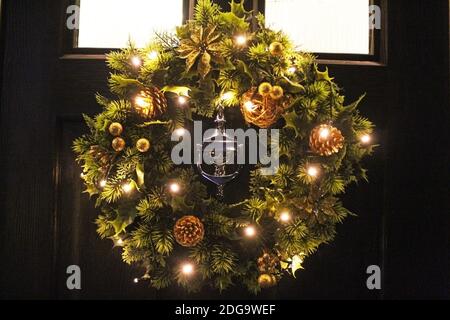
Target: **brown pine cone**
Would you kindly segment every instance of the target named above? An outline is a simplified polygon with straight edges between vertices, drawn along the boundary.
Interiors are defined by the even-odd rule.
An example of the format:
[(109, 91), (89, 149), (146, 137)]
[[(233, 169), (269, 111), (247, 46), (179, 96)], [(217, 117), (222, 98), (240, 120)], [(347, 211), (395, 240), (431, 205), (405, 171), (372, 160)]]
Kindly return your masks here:
[(195, 246), (203, 240), (204, 236), (204, 226), (200, 219), (194, 216), (184, 216), (177, 221), (174, 227), (174, 236), (176, 240), (181, 246), (190, 247)]
[(146, 120), (150, 120), (155, 118), (161, 115), (166, 112), (167, 106), (167, 101), (165, 97), (163, 92), (156, 87), (151, 87), (141, 91), (136, 97), (134, 101), (134, 109), (137, 114)]
[(261, 274), (267, 273), (271, 274), (276, 273), (278, 265), (279, 265), (279, 260), (277, 256), (273, 254), (268, 253), (264, 253), (257, 261), (259, 270)]
[(340, 130), (330, 125), (326, 124), (322, 124), (314, 128), (311, 133), (310, 138), (310, 147), (313, 152), (322, 156), (329, 156), (339, 151), (343, 147), (344, 143), (344, 138)]

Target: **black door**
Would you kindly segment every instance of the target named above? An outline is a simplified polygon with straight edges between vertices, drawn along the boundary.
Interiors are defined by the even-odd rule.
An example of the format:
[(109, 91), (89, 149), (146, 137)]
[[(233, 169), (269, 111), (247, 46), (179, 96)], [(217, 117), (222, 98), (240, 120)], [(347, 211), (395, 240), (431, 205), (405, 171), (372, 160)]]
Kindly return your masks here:
[[(296, 281), (283, 281), (277, 288), (263, 293), (260, 298), (289, 299), (320, 298), (450, 298), (449, 256), (448, 187), (449, 58), (449, 4), (447, 0), (415, 1), (388, 1), (387, 17), (387, 65), (368, 63), (328, 65), (349, 99), (368, 92), (361, 111), (377, 124), (376, 138), (380, 146), (374, 156), (366, 164), (369, 169), (370, 184), (363, 184), (349, 190), (344, 201), (347, 207), (359, 215), (348, 219), (339, 229), (336, 241), (323, 247), (306, 262)], [(0, 297), (5, 298), (120, 298), (124, 299), (199, 298), (252, 298), (238, 287), (221, 295), (209, 291), (190, 296), (175, 288), (158, 292), (132, 281), (139, 273), (121, 262), (119, 251), (106, 242), (98, 239), (93, 222), (97, 214), (86, 194), (82, 194), (81, 172), (71, 150), (72, 140), (86, 131), (80, 113), (95, 114), (100, 110), (94, 99), (95, 92), (106, 92), (107, 69), (101, 55), (62, 57), (63, 27), (65, 16), (65, 1), (47, 0), (2, 0), (1, 71), (1, 139), (0, 284)], [(82, 272), (82, 290), (69, 291), (66, 286), (66, 268), (70, 265), (80, 265)], [(366, 267), (378, 264), (382, 270), (382, 290), (369, 291), (366, 286)]]

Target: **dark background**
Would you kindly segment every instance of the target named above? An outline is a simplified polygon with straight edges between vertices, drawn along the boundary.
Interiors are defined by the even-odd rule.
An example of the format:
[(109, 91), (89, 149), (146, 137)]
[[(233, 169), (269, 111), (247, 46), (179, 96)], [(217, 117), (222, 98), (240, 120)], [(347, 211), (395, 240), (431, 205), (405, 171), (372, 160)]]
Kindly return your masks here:
[[(298, 273), (297, 280), (283, 280), (278, 287), (264, 292), (259, 298), (282, 299), (365, 299), (450, 298), (449, 245), (449, 143), (448, 139), (449, 107), (449, 0), (418, 1), (392, 0), (388, 2), (387, 40), (388, 46), (387, 65), (360, 64), (354, 65), (331, 64), (329, 69), (350, 100), (364, 92), (368, 94), (361, 111), (377, 124), (375, 139), (380, 145), (374, 156), (365, 162), (369, 170), (370, 183), (349, 188), (344, 200), (347, 207), (359, 216), (350, 218), (338, 228), (338, 236), (332, 244), (324, 246), (304, 264), (305, 270)], [(97, 213), (86, 195), (81, 193), (80, 168), (76, 165), (70, 148), (73, 139), (85, 131), (80, 113), (96, 114), (100, 109), (94, 99), (94, 92), (107, 92), (106, 81), (108, 73), (103, 60), (97, 58), (62, 57), (64, 12), (65, 7), (60, 0), (2, 0), (0, 51), (1, 110), (0, 171), (0, 298), (40, 299), (57, 298), (84, 299), (115, 298), (128, 299), (225, 298), (243, 299), (252, 297), (238, 287), (222, 294), (206, 291), (190, 296), (175, 288), (158, 292), (131, 281), (142, 273), (121, 263), (119, 252), (107, 241), (100, 241), (96, 235), (93, 221)], [(82, 271), (82, 291), (68, 291), (65, 286), (67, 265), (80, 264)], [(366, 267), (377, 263), (382, 269), (382, 291), (369, 291), (366, 287)]]

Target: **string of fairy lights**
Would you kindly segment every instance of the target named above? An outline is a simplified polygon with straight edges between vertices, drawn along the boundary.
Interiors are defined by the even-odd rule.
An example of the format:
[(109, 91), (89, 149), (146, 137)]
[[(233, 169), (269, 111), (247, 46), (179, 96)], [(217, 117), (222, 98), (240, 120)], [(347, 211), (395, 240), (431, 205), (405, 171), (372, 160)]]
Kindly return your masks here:
[[(313, 180), (319, 178), (321, 174), (321, 168), (320, 164), (311, 163), (306, 165), (306, 174)], [(184, 261), (179, 265), (179, 270), (183, 275), (188, 277), (195, 274), (195, 264), (190, 261)], [(258, 237), (258, 228), (251, 224), (244, 226), (242, 232), (243, 236), (249, 239)], [(283, 224), (289, 224), (294, 218), (292, 213), (289, 210), (285, 209), (278, 214), (278, 221)], [(151, 105), (142, 94), (137, 94), (133, 100), (135, 105), (141, 108), (150, 108)], [(183, 188), (178, 181), (173, 181), (168, 184), (167, 189), (170, 194), (174, 195), (179, 194)], [(234, 42), (237, 47), (243, 47), (247, 46), (249, 38), (244, 34), (235, 36)], [(127, 181), (120, 186), (125, 194), (130, 194), (136, 190), (134, 183)], [(331, 138), (331, 133), (329, 127), (325, 126), (319, 130), (320, 139), (324, 141)], [(144, 62), (141, 56), (136, 56), (131, 57), (130, 62), (132, 66), (138, 69), (142, 67)], [(180, 107), (185, 106), (189, 100), (189, 96), (183, 95), (179, 95), (175, 100)], [(232, 101), (236, 96), (235, 92), (230, 91), (222, 94), (220, 98), (223, 101)], [(119, 236), (113, 237), (114, 247), (123, 247), (127, 239)], [(368, 134), (364, 134), (359, 137), (361, 145), (370, 145), (372, 137)], [(248, 101), (242, 104), (246, 111), (251, 112), (257, 108), (252, 101)], [(157, 60), (160, 54), (156, 51), (151, 51), (145, 56), (151, 61)], [(286, 74), (291, 76), (295, 74), (298, 69), (293, 65), (287, 67)], [(186, 129), (182, 128), (178, 128), (173, 132), (180, 137), (186, 133)], [(98, 182), (98, 186), (102, 189), (108, 185), (107, 177)], [(133, 283), (139, 283), (139, 280), (148, 279), (150, 275), (146, 274), (142, 277), (133, 279)], [(84, 175), (82, 172), (81, 176), (83, 179)]]

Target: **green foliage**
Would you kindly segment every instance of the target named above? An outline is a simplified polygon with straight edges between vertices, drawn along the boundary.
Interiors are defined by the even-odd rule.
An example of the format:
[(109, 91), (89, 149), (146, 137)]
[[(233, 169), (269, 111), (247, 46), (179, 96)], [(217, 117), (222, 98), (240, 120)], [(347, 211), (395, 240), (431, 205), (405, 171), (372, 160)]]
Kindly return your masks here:
[[(295, 256), (306, 258), (335, 237), (337, 224), (342, 222), (351, 214), (338, 198), (350, 184), (367, 179), (367, 173), (360, 162), (373, 152), (374, 146), (361, 143), (361, 136), (372, 133), (374, 125), (357, 110), (364, 96), (349, 105), (326, 68), (321, 71), (311, 53), (297, 52), (286, 34), (266, 28), (262, 14), (256, 16), (258, 29), (251, 32), (249, 23), (254, 14), (245, 10), (242, 1), (231, 1), (231, 11), (225, 12), (209, 0), (199, 0), (196, 7), (193, 20), (178, 28), (176, 34), (159, 34), (146, 48), (137, 48), (131, 41), (127, 48), (107, 54), (107, 63), (111, 71), (108, 82), (113, 98), (97, 94), (96, 99), (103, 111), (97, 115), (82, 115), (89, 131), (73, 142), (73, 149), (82, 168), (85, 192), (94, 198), (101, 214), (94, 220), (100, 238), (122, 239), (121, 253), (123, 261), (143, 268), (150, 286), (160, 290), (176, 283), (190, 291), (198, 291), (206, 283), (221, 291), (235, 284), (242, 284), (255, 294), (259, 293), (257, 259), (267, 250), (277, 253), (283, 260), (276, 272), (277, 279), (283, 276), (282, 270), (290, 271), (301, 267), (300, 261), (293, 262)], [(286, 109), (280, 109), (280, 121), (272, 125), (280, 131), (280, 161), (277, 173), (270, 176), (261, 175), (260, 164), (250, 171), (249, 194), (233, 204), (213, 198), (191, 166), (175, 165), (170, 158), (173, 143), (170, 138), (175, 129), (190, 127), (192, 120), (213, 120), (219, 104), (231, 108), (240, 108), (242, 94), (259, 86), (263, 81), (283, 87)], [(338, 152), (328, 157), (312, 153), (309, 144), (311, 129), (327, 122), (342, 131), (345, 145)], [(205, 232), (204, 239), (194, 247), (182, 247), (176, 242), (173, 228), (176, 220), (184, 215), (195, 215), (201, 219)], [(152, 118), (145, 118), (138, 112), (136, 96), (141, 90), (159, 88), (167, 101), (158, 96), (151, 101), (151, 106), (161, 110), (162, 114)], [(120, 151), (113, 150), (111, 143), (114, 138), (109, 131), (111, 122), (119, 122), (123, 127), (122, 137), (127, 145)], [(184, 261), (193, 263), (196, 269), (193, 275), (183, 274), (180, 263)], [(250, 223), (259, 231), (251, 241), (245, 237), (243, 230)], [(136, 144), (142, 137), (150, 141), (150, 149), (145, 152), (138, 151)], [(275, 40), (285, 47), (280, 55), (272, 55), (269, 48)], [(239, 46), (235, 40), (238, 34), (247, 35), (247, 43)], [(291, 215), (289, 221), (281, 221), (281, 213), (287, 211)], [(175, 181), (181, 186), (178, 192), (171, 191), (170, 186)], [(308, 170), (312, 165), (318, 169), (317, 176), (311, 176)], [(181, 95), (188, 101), (182, 107), (178, 102)], [(222, 94), (232, 92), (232, 97), (223, 101)], [(231, 126), (242, 123), (242, 118), (230, 122)], [(133, 64), (133, 58), (140, 58), (141, 66)], [(240, 113), (230, 110), (234, 116)]]

